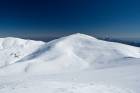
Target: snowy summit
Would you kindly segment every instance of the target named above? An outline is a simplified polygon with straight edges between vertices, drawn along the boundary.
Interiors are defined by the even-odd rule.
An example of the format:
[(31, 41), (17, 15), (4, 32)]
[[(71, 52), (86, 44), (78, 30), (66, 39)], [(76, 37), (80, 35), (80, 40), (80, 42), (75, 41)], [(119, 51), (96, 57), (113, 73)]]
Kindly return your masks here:
[[(64, 37), (48, 42), (37, 41), (31, 40), (27, 40), (11, 37), (4, 38), (0, 38), (0, 76), (3, 76), (0, 79), (0, 93), (40, 93), (40, 92), (45, 93), (139, 93), (140, 91), (138, 87), (140, 84), (140, 75), (137, 74), (140, 69), (140, 48), (132, 46), (119, 43), (111, 42), (100, 40), (88, 35), (78, 33), (68, 36)], [(7, 81), (11, 75), (11, 80)], [(39, 83), (41, 87), (36, 87)], [(16, 75), (19, 78), (15, 78)], [(92, 81), (94, 83), (88, 83)], [(44, 92), (40, 91), (44, 89)], [(139, 82), (134, 82), (137, 80)], [(37, 76), (36, 78), (33, 76)], [(82, 89), (79, 87), (83, 87)]]

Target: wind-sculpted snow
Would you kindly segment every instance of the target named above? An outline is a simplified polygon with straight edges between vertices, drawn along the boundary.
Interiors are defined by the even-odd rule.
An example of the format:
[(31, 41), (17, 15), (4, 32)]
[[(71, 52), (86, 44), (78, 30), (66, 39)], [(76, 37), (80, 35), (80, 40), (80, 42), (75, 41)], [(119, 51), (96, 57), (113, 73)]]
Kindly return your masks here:
[(68, 36), (45, 43), (40, 41), (25, 40), (16, 38), (1, 38), (1, 44), (0, 58), (2, 61), (0, 62), (0, 66), (1, 68), (0, 73), (6, 74), (9, 73), (32, 72), (30, 73), (44, 73), (49, 74), (60, 73), (65, 72), (78, 71), (91, 68), (101, 68), (113, 66), (114, 66), (120, 63), (114, 62), (116, 61), (124, 58), (140, 58), (140, 51), (138, 47), (135, 47), (118, 43), (103, 41), (87, 35), (81, 34), (74, 34), (69, 36)]

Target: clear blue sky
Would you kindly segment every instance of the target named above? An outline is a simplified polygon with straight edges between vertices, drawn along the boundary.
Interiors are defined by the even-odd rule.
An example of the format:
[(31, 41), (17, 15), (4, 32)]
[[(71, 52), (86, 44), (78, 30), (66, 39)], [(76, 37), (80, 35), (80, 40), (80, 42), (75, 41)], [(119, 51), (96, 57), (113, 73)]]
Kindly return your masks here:
[(94, 35), (101, 37), (107, 37), (105, 36), (111, 37), (122, 38), (139, 38), (140, 36), (140, 1), (138, 0), (1, 0), (0, 3), (0, 36), (2, 37), (7, 36), (28, 37), (49, 37), (47, 36), (53, 37), (58, 36), (65, 35), (78, 32), (83, 33)]

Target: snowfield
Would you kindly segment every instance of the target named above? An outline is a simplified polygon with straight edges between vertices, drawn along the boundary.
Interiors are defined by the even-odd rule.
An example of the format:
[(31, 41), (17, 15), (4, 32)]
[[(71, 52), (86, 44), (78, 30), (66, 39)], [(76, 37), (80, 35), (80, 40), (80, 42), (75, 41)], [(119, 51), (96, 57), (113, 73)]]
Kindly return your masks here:
[(140, 75), (138, 74), (140, 70), (140, 48), (132, 46), (119, 43), (111, 42), (100, 40), (90, 36), (83, 34), (78, 33), (47, 42), (28, 40), (10, 37), (4, 38), (0, 38), (0, 93), (140, 93)]

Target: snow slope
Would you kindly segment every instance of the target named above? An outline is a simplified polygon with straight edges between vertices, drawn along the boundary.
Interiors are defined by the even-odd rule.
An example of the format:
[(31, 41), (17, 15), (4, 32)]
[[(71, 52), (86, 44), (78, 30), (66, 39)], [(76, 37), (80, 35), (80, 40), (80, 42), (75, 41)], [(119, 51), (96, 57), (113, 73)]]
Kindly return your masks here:
[(67, 82), (45, 81), (46, 82), (35, 81), (31, 80), (33, 81), (15, 82), (9, 83), (9, 81), (6, 85), (6, 83), (1, 84), (0, 89), (1, 87), (0, 92), (3, 93), (41, 93), (39, 92), (44, 93), (133, 93), (133, 91), (128, 89), (122, 89), (117, 87), (106, 85), (99, 84), (93, 83), (85, 83), (87, 84), (79, 83)]
[(140, 75), (138, 75), (140, 64), (140, 48), (128, 45), (100, 40), (90, 36), (83, 34), (78, 33), (68, 36), (64, 37), (48, 42), (37, 41), (20, 39), (11, 37), (5, 38), (0, 38), (0, 79), (0, 93), (15, 93), (40, 93), (42, 89), (46, 93), (105, 93), (139, 93), (140, 91), (138, 87), (140, 82)]
[(45, 43), (40, 41), (27, 40), (16, 38), (10, 37), (6, 37), (8, 38), (0, 38), (0, 61), (1, 59), (0, 63), (0, 67), (4, 67), (11, 64), (16, 62), (18, 60), (29, 54), (33, 52), (37, 49), (42, 45)]
[(140, 52), (139, 48), (131, 46), (118, 43), (108, 42), (96, 39), (96, 38), (87, 35), (81, 34), (77, 33), (79, 34), (74, 34), (69, 36), (63, 37), (59, 39), (46, 43), (38, 41), (25, 40), (14, 38), (5, 38), (1, 40), (2, 43), (0, 44), (2, 48), (0, 52), (2, 61), (1, 60), (0, 65), (2, 68), (0, 71), (0, 73), (6, 74), (9, 73), (17, 73), (24, 72), (53, 74), (56, 73), (68, 72), (81, 70), (91, 68), (89, 67), (96, 68), (103, 68), (111, 66), (115, 66), (120, 63), (115, 61), (123, 59), (125, 60), (129, 58), (140, 58)]

